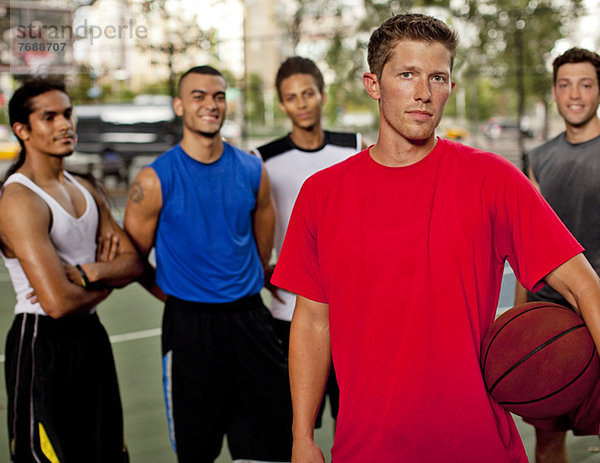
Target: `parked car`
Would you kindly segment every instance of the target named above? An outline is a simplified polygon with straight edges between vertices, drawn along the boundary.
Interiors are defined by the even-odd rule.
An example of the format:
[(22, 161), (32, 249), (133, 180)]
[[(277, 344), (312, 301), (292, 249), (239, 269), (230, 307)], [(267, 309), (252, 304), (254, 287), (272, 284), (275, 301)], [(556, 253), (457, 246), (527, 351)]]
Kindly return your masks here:
[(467, 138), (469, 134), (468, 130), (462, 127), (458, 126), (452, 126), (447, 128), (444, 132), (444, 137), (448, 139), (457, 140), (461, 140)]
[(139, 155), (157, 155), (169, 149), (181, 139), (181, 125), (173, 109), (170, 97), (162, 95), (141, 95), (131, 103), (80, 105), (74, 107), (74, 116), (76, 120), (78, 140), (76, 147), (77, 152), (86, 154), (116, 153), (122, 157), (126, 162)]
[(490, 118), (481, 128), (481, 132), (486, 136), (492, 139), (496, 139), (509, 136), (518, 136), (519, 130), (527, 138), (533, 138), (534, 134), (531, 129), (524, 127), (519, 128), (517, 121), (501, 118)]

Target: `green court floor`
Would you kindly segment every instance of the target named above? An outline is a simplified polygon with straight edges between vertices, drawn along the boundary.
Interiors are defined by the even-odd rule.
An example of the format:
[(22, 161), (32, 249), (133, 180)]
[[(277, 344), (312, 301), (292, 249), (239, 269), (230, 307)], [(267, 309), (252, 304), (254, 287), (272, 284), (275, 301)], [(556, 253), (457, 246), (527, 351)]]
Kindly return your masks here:
[[(147, 293), (137, 284), (131, 284), (126, 288), (114, 291), (99, 307), (99, 314), (111, 338), (118, 372), (124, 411), (126, 440), (128, 444), (132, 463), (175, 463), (176, 459), (169, 442), (162, 391), (159, 329), (162, 315), (162, 304)], [(13, 316), (14, 294), (4, 266), (0, 264), (0, 354), (4, 353), (5, 337)], [(600, 440), (596, 437), (575, 438), (569, 435), (569, 450), (572, 462), (583, 463), (600, 463), (600, 453), (594, 453), (589, 450), (600, 446)], [(3, 361), (0, 373), (0, 463), (9, 461), (8, 443), (6, 427), (6, 396), (4, 384)], [(316, 431), (316, 439), (326, 455), (326, 461), (330, 461), (329, 450), (332, 444), (332, 426), (326, 409), (323, 427)], [(533, 450), (533, 430), (517, 417), (516, 420), (529, 455)], [(221, 463), (232, 462), (229, 453), (225, 447), (217, 461)]]

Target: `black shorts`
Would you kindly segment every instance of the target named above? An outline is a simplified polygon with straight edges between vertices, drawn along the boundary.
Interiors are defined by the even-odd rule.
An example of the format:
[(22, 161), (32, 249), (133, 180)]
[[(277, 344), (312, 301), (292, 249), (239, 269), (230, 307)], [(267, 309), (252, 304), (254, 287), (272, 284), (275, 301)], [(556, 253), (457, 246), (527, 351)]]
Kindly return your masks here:
[(128, 455), (124, 444), (122, 410), (113, 356), (108, 337), (96, 314), (84, 315), (72, 315), (59, 319), (33, 314), (17, 314), (7, 337), (5, 371), (8, 400), (8, 424), (12, 463), (59, 461), (63, 463), (99, 462), (128, 462)]
[[(315, 428), (320, 428), (322, 425), (322, 418), (324, 410), (326, 397), (329, 397), (332, 418), (336, 420), (339, 408), (339, 388), (336, 377), (334, 368), (332, 363), (323, 398), (315, 423)], [(291, 322), (286, 321), (284, 320), (274, 319), (276, 333), (283, 345), (286, 356), (289, 351), (289, 343)]]
[(258, 294), (231, 303), (221, 304), (193, 303), (169, 297), (165, 305), (162, 339), (164, 385), (171, 438), (180, 463), (213, 462), (219, 455), (226, 434), (232, 458), (268, 461), (291, 461), (291, 405), (287, 365), (281, 344), (273, 331), (272, 318)]

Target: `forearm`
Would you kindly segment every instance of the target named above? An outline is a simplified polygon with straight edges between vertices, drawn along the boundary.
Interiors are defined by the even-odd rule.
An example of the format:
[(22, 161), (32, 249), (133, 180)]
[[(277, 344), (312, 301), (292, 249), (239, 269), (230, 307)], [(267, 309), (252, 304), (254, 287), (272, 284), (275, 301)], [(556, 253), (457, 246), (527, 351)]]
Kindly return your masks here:
[(561, 294), (574, 308), (577, 312), (584, 320), (589, 331), (593, 338), (598, 351), (600, 354), (600, 279), (583, 254), (579, 254), (563, 264), (546, 276), (545, 280), (550, 286)]
[(589, 286), (574, 296), (575, 300), (575, 304), (574, 305), (584, 320), (589, 331), (595, 343), (597, 352), (600, 354), (600, 287), (596, 286)]
[(142, 275), (138, 278), (138, 282), (151, 294), (160, 300), (166, 302), (167, 296), (156, 283), (156, 272), (154, 267), (147, 261), (144, 266)]
[(82, 287), (72, 283), (68, 283), (66, 288), (52, 296), (39, 295), (39, 302), (45, 312), (52, 318), (60, 318), (73, 313), (84, 313), (90, 310), (103, 300), (110, 294), (110, 290), (106, 289), (87, 290)]
[(105, 286), (113, 288), (120, 288), (136, 280), (142, 275), (143, 269), (143, 264), (137, 252), (133, 251), (124, 252), (111, 261), (107, 262), (95, 262), (83, 264), (81, 266), (87, 277), (90, 283), (99, 283)]
[(290, 377), (293, 411), (293, 429), (294, 439), (313, 439), (314, 427), (315, 420), (322, 400), (331, 363), (330, 340), (328, 326), (319, 328), (299, 314), (294, 316), (291, 327), (289, 361)]

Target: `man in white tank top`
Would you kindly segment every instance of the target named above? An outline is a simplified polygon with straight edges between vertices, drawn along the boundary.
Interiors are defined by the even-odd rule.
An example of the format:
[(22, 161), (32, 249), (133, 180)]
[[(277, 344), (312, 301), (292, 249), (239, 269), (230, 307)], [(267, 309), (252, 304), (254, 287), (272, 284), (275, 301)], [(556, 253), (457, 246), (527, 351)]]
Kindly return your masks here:
[[(318, 171), (344, 160), (360, 151), (366, 147), (359, 133), (324, 131), (322, 124), (322, 112), (326, 99), (323, 75), (312, 60), (298, 56), (288, 57), (280, 66), (275, 79), (280, 109), (287, 115), (291, 123), (291, 133), (254, 149), (253, 153), (259, 155), (263, 160), (271, 182), (271, 189), (275, 203), (277, 216), (275, 232), (274, 249), (276, 256), (280, 253), (293, 207), (301, 187), (305, 180)], [(269, 308), (275, 321), (275, 327), (287, 354), (289, 347), (289, 333), (297, 295), (270, 285), (269, 281), (274, 269), (274, 264), (266, 269), (266, 281), (272, 295)], [(334, 371), (332, 367), (324, 395), (329, 397), (332, 417), (335, 425), (339, 401), (339, 391)], [(321, 427), (324, 406), (322, 404), (318, 414), (315, 427)]]
[(16, 293), (15, 319), (7, 337), (6, 366), (10, 449), (12, 461), (59, 461), (63, 463), (89, 461), (127, 462), (128, 457), (123, 438), (122, 412), (113, 358), (107, 335), (96, 314), (95, 306), (108, 296), (112, 288), (122, 286), (136, 279), (142, 273), (142, 264), (134, 246), (112, 217), (108, 205), (91, 180), (76, 178), (64, 170), (64, 159), (74, 151), (75, 127), (70, 99), (61, 84), (39, 79), (24, 84), (11, 98), (9, 109), (12, 128), (22, 147), (19, 159), (9, 171), (0, 196), (0, 247)]

